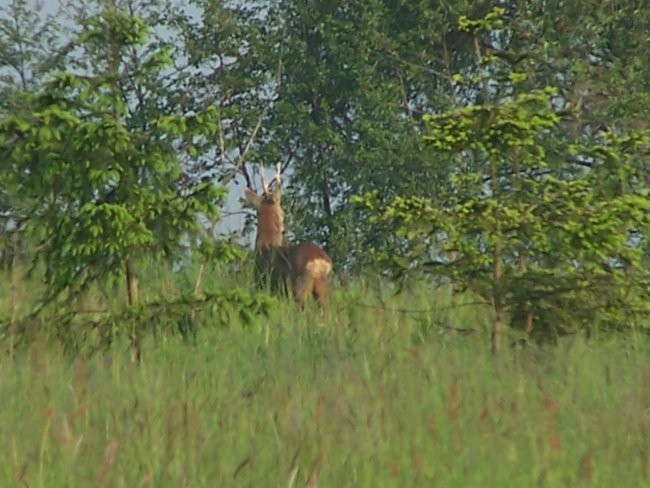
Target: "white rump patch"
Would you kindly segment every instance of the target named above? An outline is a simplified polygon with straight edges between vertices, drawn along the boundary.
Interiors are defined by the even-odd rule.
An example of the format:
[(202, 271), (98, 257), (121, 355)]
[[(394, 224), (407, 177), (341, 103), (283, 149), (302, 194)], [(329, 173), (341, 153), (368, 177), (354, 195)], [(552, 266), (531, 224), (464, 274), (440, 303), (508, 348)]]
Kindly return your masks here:
[(306, 270), (312, 277), (317, 278), (324, 278), (328, 276), (331, 272), (332, 268), (332, 263), (324, 259), (313, 259), (306, 264)]

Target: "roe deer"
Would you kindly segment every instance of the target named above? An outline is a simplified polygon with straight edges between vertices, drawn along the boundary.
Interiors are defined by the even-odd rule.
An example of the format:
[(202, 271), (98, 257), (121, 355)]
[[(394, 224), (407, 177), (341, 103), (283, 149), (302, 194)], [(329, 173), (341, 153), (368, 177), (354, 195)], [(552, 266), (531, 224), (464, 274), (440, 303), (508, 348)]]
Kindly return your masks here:
[(283, 241), (284, 227), (284, 215), (281, 205), (281, 170), (279, 164), (276, 175), (267, 187), (260, 168), (263, 194), (259, 195), (249, 187), (245, 188), (245, 199), (257, 209), (257, 233), (255, 243), (256, 267), (257, 275), (261, 274), (270, 280), (271, 290), (285, 289), (289, 286), (298, 305), (304, 309), (309, 295), (313, 295), (321, 307), (325, 307), (328, 301), (329, 279), (332, 268), (332, 261), (326, 252), (314, 243), (308, 242), (292, 245), (285, 245)]

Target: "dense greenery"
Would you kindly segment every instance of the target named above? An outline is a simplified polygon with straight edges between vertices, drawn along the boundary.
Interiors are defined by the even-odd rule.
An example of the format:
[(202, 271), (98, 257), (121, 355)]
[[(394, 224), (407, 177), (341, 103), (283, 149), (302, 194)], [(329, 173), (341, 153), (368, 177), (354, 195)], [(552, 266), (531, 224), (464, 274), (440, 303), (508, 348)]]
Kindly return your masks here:
[[(650, 69), (646, 61), (650, 8), (640, 1), (461, 0), (453, 3), (374, 1), (318, 3), (302, 0), (269, 2), (74, 0), (61, 5), (56, 16), (48, 16), (24, 0), (13, 0), (0, 11), (0, 152), (1, 257), (16, 284), (22, 271), (42, 281), (32, 309), (21, 314), (15, 306), (6, 317), (13, 330), (45, 311), (74, 317), (92, 287), (115, 287), (115, 278), (124, 279), (128, 305), (138, 305), (144, 269), (197, 266), (233, 260), (240, 266), (244, 253), (232, 240), (216, 240), (211, 228), (218, 222), (228, 183), (254, 184), (253, 165), (281, 163), (287, 174), (286, 199), (291, 239), (315, 239), (329, 250), (342, 281), (380, 273), (405, 283), (424, 274), (434, 283), (452, 285), (491, 307), (495, 353), (507, 324), (542, 342), (579, 331), (645, 329), (648, 325), (648, 177)], [(250, 303), (260, 303), (244, 284), (215, 301), (230, 297), (243, 314), (251, 316)], [(203, 300), (200, 275), (195, 289), (170, 299), (176, 304)]]
[[(650, 4), (644, 0), (545, 0), (365, 1), (68, 0), (48, 14), (30, 0), (9, 0), (0, 7), (0, 395), (1, 481), (14, 486), (640, 486), (650, 484), (648, 332), (650, 328), (650, 42)], [(300, 311), (288, 300), (255, 288), (245, 241), (216, 233), (229, 187), (255, 185), (256, 165), (285, 169), (284, 199), (289, 240), (314, 239), (332, 255), (336, 277), (329, 309)], [(249, 217), (242, 224), (244, 237), (252, 231)]]
[[(436, 307), (431, 310), (431, 289), (426, 286), (399, 299), (356, 286), (334, 294), (330, 319), (323, 319), (316, 311), (274, 310), (266, 321), (252, 328), (234, 317), (224, 329), (207, 324), (190, 340), (161, 331), (144, 339), (140, 363), (135, 363), (119, 342), (106, 354), (71, 356), (42, 335), (3, 360), (0, 370), (0, 434), (6, 450), (0, 461), (0, 477), (6, 486), (185, 486), (202, 487), (225, 486), (469, 486), (646, 486), (650, 477), (647, 422), (649, 394), (648, 345), (643, 337), (566, 339), (556, 348), (508, 348), (496, 361), (485, 346), (487, 320), (481, 306), (454, 307), (445, 293), (434, 293)], [(172, 286), (174, 275), (150, 272), (158, 285)], [(223, 279), (223, 269), (205, 276)], [(419, 314), (405, 313), (404, 309), (427, 311)]]

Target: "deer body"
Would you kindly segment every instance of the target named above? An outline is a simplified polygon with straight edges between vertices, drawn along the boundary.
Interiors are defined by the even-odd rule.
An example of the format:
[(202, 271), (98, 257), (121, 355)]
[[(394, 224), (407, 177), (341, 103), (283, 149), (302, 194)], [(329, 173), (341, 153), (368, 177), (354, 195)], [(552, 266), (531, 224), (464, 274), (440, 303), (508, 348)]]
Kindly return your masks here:
[(298, 305), (303, 309), (310, 295), (314, 296), (322, 308), (328, 303), (329, 279), (332, 269), (332, 260), (323, 249), (314, 243), (309, 242), (292, 245), (284, 245), (284, 214), (281, 207), (280, 171), (276, 176), (277, 185), (273, 190), (269, 189), (262, 180), (263, 192), (260, 196), (250, 188), (245, 188), (245, 199), (257, 209), (258, 224), (255, 245), (257, 274), (268, 279), (273, 290), (286, 290), (289, 286)]

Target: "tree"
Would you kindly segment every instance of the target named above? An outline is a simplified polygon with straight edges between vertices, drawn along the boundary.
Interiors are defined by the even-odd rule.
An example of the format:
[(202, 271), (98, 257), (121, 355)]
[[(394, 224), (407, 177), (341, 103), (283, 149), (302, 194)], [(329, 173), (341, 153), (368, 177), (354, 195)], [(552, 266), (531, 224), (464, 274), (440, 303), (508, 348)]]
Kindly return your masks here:
[[(42, 14), (42, 6), (36, 5), (36, 9), (25, 0), (13, 0), (5, 6), (0, 8), (0, 78), (0, 116), (22, 112), (28, 113), (30, 109), (24, 95), (37, 88), (43, 80), (44, 74), (60, 65), (67, 47), (60, 37), (61, 27), (53, 17)], [(26, 217), (24, 209), (7, 188), (3, 178), (5, 171), (0, 171), (0, 263), (11, 267), (24, 246), (22, 233)]]
[(28, 231), (39, 250), (35, 261), (44, 266), (49, 300), (66, 290), (76, 293), (93, 281), (112, 275), (127, 275), (129, 303), (136, 303), (138, 296), (135, 262), (142, 256), (173, 256), (183, 249), (183, 241), (192, 241), (206, 234), (198, 218), (216, 219), (224, 191), (209, 181), (186, 178), (181, 164), (183, 155), (194, 156), (204, 150), (206, 139), (216, 138), (219, 130), (217, 110), (213, 107), (191, 113), (178, 110), (162, 88), (174, 70), (169, 45), (151, 41), (149, 29), (143, 20), (111, 2), (101, 3), (99, 12), (88, 17), (76, 39), (77, 50), (68, 61), (68, 71), (51, 71), (41, 89), (25, 97), (31, 110), (6, 114), (0, 123), (0, 137), (3, 159), (10, 170), (4, 176), (4, 182), (18, 201), (28, 209)]
[[(223, 135), (210, 170), (226, 181), (239, 173), (248, 185), (252, 181), (245, 162), (270, 166), (280, 161), (288, 175), (288, 215), (298, 221), (292, 226), (296, 240), (314, 240), (325, 244), (340, 269), (361, 269), (368, 263), (362, 250), (370, 246), (380, 247), (388, 239), (371, 233), (348, 204), (351, 195), (379, 186), (393, 195), (406, 188), (413, 193), (429, 193), (434, 178), (443, 185), (445, 175), (431, 174), (423, 165), (422, 114), (438, 104), (449, 105), (450, 95), (441, 88), (448, 85), (447, 73), (469, 50), (460, 48), (467, 39), (448, 29), (447, 12), (442, 6), (433, 8), (427, 3), (407, 4), (375, 0), (371, 2), (336, 2), (319, 5), (303, 0), (266, 3), (249, 2), (234, 4), (204, 0), (192, 3), (200, 12), (183, 29), (190, 61), (203, 74), (196, 79), (197, 103), (216, 98), (221, 108)], [(473, 2), (461, 1), (459, 8), (468, 10)], [(446, 57), (438, 56), (446, 49)]]
[[(448, 277), (485, 300), (494, 309), (492, 347), (495, 354), (499, 349), (508, 311), (529, 335), (548, 338), (573, 327), (592, 327), (597, 320), (604, 326), (620, 327), (624, 319), (648, 315), (647, 299), (648, 271), (643, 267), (642, 250), (647, 240), (649, 203), (648, 193), (638, 161), (647, 159), (650, 140), (648, 132), (601, 132), (586, 144), (582, 138), (569, 138), (562, 129), (574, 120), (574, 112), (560, 109), (564, 101), (555, 89), (529, 90), (529, 78), (500, 57), (481, 56), (482, 73), (479, 77), (456, 76), (456, 83), (465, 85), (464, 90), (478, 94), (478, 103), (426, 117), (428, 128), (426, 139), (436, 153), (453, 157), (457, 165), (448, 190), (434, 199), (414, 196), (384, 199), (377, 191), (355, 201), (372, 213), (372, 221), (383, 231), (391, 231), (409, 245), (383, 255), (383, 263), (401, 275), (413, 272), (431, 272)], [(502, 10), (494, 10), (480, 20), (460, 19), (462, 27), (474, 36), (507, 37)], [(567, 306), (573, 316), (570, 322), (560, 314)]]
[[(549, 85), (558, 89), (557, 97), (574, 115), (561, 121), (566, 132), (558, 137), (582, 137), (585, 144), (603, 127), (615, 130), (643, 129), (647, 104), (628, 102), (632, 99), (643, 100), (647, 97), (647, 64), (642, 61), (650, 9), (641, 2), (595, 0), (579, 3), (552, 1), (464, 1), (432, 6), (431, 2), (333, 2), (323, 6), (299, 0), (283, 2), (268, 14), (271, 19), (263, 61), (283, 57), (282, 79), (266, 126), (269, 137), (260, 141), (260, 160), (281, 161), (293, 171), (287, 191), (295, 205), (287, 211), (301, 222), (299, 238), (312, 238), (326, 243), (337, 264), (363, 270), (365, 250), (406, 245), (367, 227), (349, 204), (351, 196), (378, 187), (385, 197), (408, 194), (426, 197), (446, 189), (455, 164), (438, 153), (439, 163), (434, 168), (428, 162), (430, 155), (422, 140), (425, 129), (422, 115), (487, 101), (482, 85), (455, 82), (455, 73), (468, 79), (487, 78), (484, 62), (500, 68), (504, 83), (493, 75), (489, 85), (507, 97), (509, 70), (525, 76), (519, 90), (540, 90)], [(484, 19), (494, 6), (501, 8), (499, 29), (486, 29), (477, 24), (469, 25), (470, 33), (458, 19)]]
[[(406, 192), (425, 194), (444, 180), (444, 171), (432, 175), (426, 167), (422, 142), (422, 114), (438, 104), (449, 105), (448, 93), (442, 93), (439, 87), (445, 83), (444, 64), (456, 62), (454, 53), (443, 59), (439, 56), (447, 40), (455, 40), (445, 21), (445, 9), (425, 3), (407, 4), (376, 0), (369, 2), (332, 2), (316, 5), (308, 1), (282, 2), (276, 13), (278, 42), (269, 46), (280, 46), (284, 54), (282, 77), (268, 125), (270, 136), (259, 152), (265, 159), (282, 162), (291, 169), (292, 179), (287, 188), (290, 214), (300, 221), (298, 239), (312, 239), (325, 243), (339, 269), (359, 270), (370, 263), (365, 257), (365, 249), (388, 246), (392, 238), (371, 232), (349, 204), (350, 196), (378, 187), (388, 195)], [(472, 2), (460, 2), (462, 9)]]

